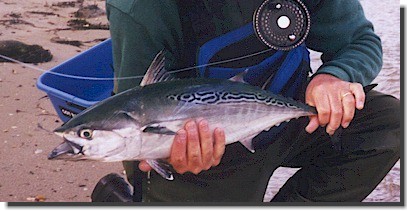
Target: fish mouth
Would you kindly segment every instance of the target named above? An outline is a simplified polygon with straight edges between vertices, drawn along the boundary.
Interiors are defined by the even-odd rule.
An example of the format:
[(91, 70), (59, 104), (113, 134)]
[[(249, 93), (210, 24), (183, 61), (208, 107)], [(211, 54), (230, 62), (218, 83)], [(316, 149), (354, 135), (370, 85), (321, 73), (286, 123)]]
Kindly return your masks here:
[(64, 142), (63, 142), (55, 148), (52, 151), (48, 156), (49, 161), (50, 160), (57, 159), (76, 159), (74, 158), (78, 155), (84, 155), (83, 152), (83, 146), (80, 145), (68, 140), (64, 138)]

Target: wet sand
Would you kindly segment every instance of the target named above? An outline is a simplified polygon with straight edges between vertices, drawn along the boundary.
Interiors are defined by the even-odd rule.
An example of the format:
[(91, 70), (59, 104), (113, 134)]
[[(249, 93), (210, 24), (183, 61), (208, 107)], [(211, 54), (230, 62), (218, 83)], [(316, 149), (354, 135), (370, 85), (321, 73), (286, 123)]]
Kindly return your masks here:
[[(0, 201), (15, 202), (25, 202), (43, 198), (48, 202), (83, 202), (90, 201), (90, 195), (97, 181), (106, 174), (113, 172), (122, 174), (123, 170), (121, 163), (47, 161), (47, 155), (61, 140), (50, 132), (62, 124), (45, 93), (37, 89), (35, 85), (41, 72), (12, 63), (0, 63), (0, 113), (1, 117), (0, 128)], [(72, 29), (68, 26), (68, 22), (76, 19), (73, 13), (78, 11), (80, 3), (56, 0), (40, 1), (26, 1), (0, 0), (0, 29), (0, 40), (15, 40), (30, 44), (38, 44), (49, 50), (53, 55), (53, 59), (49, 62), (39, 64), (34, 66), (43, 69), (49, 69), (72, 57), (109, 37), (109, 30), (86, 30)], [(108, 24), (104, 13), (86, 20), (95, 24)], [(73, 45), (53, 42), (56, 38), (72, 41), (79, 41), (82, 45), (78, 47)], [(97, 4), (100, 8), (104, 8), (104, 1), (95, 1), (85, 1), (83, 6)], [(17, 19), (27, 22), (23, 23)]]
[[(48, 202), (88, 202), (92, 191), (97, 181), (106, 174), (113, 172), (123, 175), (123, 169), (120, 163), (79, 162), (47, 161), (47, 154), (61, 141), (51, 131), (62, 124), (45, 93), (37, 89), (35, 83), (42, 72), (11, 63), (0, 63), (0, 201), (10, 202), (27, 202), (41, 200)], [(77, 26), (71, 24), (80, 6), (84, 7), (96, 4), (99, 8), (104, 9), (104, 1), (98, 0), (88, 0), (83, 2), (55, 0), (40, 1), (30, 0), (25, 1), (5, 0), (0, 0), (0, 40), (15, 40), (30, 44), (37, 44), (42, 46), (53, 54), (53, 59), (49, 62), (37, 64), (33, 67), (47, 70), (53, 67), (109, 37), (109, 33), (103, 26), (108, 23), (102, 11), (94, 17), (85, 18), (90, 24), (81, 27), (98, 26), (102, 29), (88, 29), (84, 30)], [(400, 45), (397, 32), (392, 32), (388, 38), (389, 28), (399, 28), (399, 15), (395, 14), (377, 21), (376, 29), (383, 38), (385, 53), (385, 70), (378, 78), (380, 90), (400, 97), (399, 80), (399, 59)], [(397, 164), (375, 191), (365, 201), (400, 201), (400, 164)], [(295, 170), (287, 169), (278, 169), (270, 182), (265, 201), (269, 200), (278, 190), (284, 182)], [(366, 4), (366, 13), (372, 17), (380, 11), (380, 1), (364, 0), (362, 4)], [(398, 3), (390, 6), (397, 12), (399, 8)], [(314, 53), (313, 60), (317, 64), (317, 55)]]

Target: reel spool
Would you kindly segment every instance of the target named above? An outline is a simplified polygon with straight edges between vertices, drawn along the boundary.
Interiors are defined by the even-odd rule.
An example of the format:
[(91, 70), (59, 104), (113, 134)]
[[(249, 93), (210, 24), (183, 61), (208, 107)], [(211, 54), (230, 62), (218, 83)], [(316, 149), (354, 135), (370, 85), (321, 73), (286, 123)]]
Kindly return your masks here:
[(272, 49), (288, 51), (300, 45), (305, 41), (310, 29), (310, 15), (308, 10), (301, 0), (265, 0), (255, 12), (253, 20), (256, 34), (261, 41)]

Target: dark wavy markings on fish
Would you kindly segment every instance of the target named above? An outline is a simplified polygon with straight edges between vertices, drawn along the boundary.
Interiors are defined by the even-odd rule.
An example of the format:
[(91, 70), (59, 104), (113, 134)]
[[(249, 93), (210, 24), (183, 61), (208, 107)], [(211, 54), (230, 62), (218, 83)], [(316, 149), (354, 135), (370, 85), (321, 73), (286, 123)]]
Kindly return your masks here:
[(214, 104), (241, 103), (247, 103), (249, 102), (265, 104), (269, 106), (287, 107), (289, 108), (298, 109), (299, 107), (287, 102), (274, 98), (270, 96), (266, 96), (261, 94), (249, 93), (220, 92), (211, 92), (205, 91), (207, 92), (185, 93), (168, 95), (167, 98), (173, 100), (184, 102), (207, 105)]

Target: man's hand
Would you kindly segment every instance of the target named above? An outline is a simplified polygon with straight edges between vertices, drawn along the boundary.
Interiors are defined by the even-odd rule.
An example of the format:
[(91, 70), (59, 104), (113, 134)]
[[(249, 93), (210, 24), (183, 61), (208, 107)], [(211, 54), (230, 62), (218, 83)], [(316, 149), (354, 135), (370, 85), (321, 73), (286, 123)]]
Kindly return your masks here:
[(326, 127), (326, 131), (329, 135), (333, 135), (336, 130), (341, 126), (347, 128), (354, 116), (355, 108), (360, 110), (363, 109), (365, 100), (365, 94), (362, 85), (358, 83), (350, 83), (328, 74), (320, 74), (313, 78), (307, 88), (306, 93), (306, 103), (316, 107), (318, 114), (310, 117), (310, 121), (306, 128), (307, 133), (313, 133), (319, 126)]
[[(218, 127), (212, 133), (209, 128), (208, 122), (203, 119), (196, 120), (198, 121), (191, 120), (186, 123), (183, 129), (180, 129), (175, 136), (171, 151), (171, 154), (168, 161), (178, 173), (182, 174), (186, 172), (191, 172), (198, 175), (202, 170), (207, 170), (213, 166), (217, 166), (220, 162), (225, 150), (225, 138), (224, 131)], [(139, 165), (140, 170), (145, 171), (151, 170), (151, 168), (145, 161), (141, 161)]]

